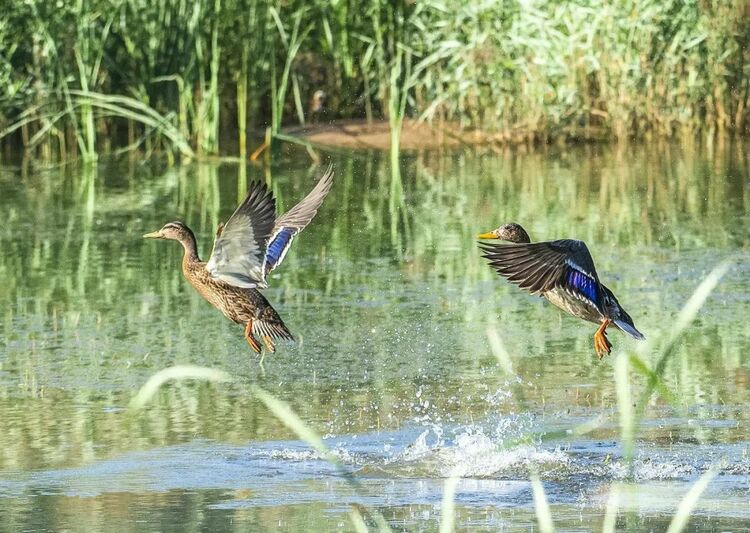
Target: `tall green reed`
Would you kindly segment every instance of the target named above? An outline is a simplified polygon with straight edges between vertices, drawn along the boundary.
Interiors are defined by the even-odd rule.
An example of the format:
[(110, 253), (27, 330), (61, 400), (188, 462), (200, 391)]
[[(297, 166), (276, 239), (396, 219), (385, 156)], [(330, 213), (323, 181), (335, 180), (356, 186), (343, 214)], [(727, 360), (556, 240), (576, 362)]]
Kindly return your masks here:
[(286, 96), (291, 76), (295, 95), (295, 105), (299, 121), (304, 124), (304, 113), (301, 102), (296, 74), (292, 72), (293, 62), (299, 50), (307, 35), (313, 27), (309, 25), (301, 31), (300, 30), (303, 18), (306, 14), (304, 10), (295, 13), (291, 32), (288, 36), (278, 11), (274, 7), (270, 7), (269, 13), (278, 31), (279, 37), (286, 51), (286, 55), (280, 78), (276, 79), (276, 62), (272, 60), (272, 84), (271, 105), (272, 109), (271, 124), (272, 135), (280, 132), (284, 107), (286, 100)]
[[(750, 28), (744, 22), (750, 14), (748, 3), (724, 0), (705, 5), (672, 0), (665, 2), (532, 2), (420, 0), (416, 2), (366, 1), (355, 8), (345, 2), (297, 1), (280, 4), (266, 0), (158, 0), (78, 1), (53, 10), (45, 0), (13, 1), (0, 15), (0, 73), (5, 93), (0, 101), (0, 131), (42, 157), (79, 155), (88, 159), (112, 145), (131, 144), (151, 127), (116, 114), (67, 105), (64, 97), (68, 89), (136, 99), (171, 120), (196, 153), (218, 154), (222, 130), (240, 128), (240, 146), (247, 129), (270, 127), (277, 134), (285, 123), (306, 122), (305, 102), (319, 88), (329, 94), (328, 118), (363, 116), (388, 119), (397, 146), (404, 117), (414, 117), (459, 128), (482, 129), (488, 142), (620, 138), (747, 130), (750, 107)], [(150, 134), (144, 144), (168, 150), (172, 139)], [(32, 146), (27, 143), (40, 130)]]

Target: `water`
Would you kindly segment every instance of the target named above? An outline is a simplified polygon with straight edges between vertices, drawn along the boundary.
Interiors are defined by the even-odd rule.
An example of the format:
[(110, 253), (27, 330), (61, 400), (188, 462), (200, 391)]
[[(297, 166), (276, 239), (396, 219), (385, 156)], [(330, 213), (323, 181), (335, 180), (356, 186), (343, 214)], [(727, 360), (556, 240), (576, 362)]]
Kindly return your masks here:
[[(95, 168), (38, 169), (27, 164), (0, 170), (0, 210), (7, 222), (0, 227), (0, 328), (0, 524), (6, 530), (353, 530), (350, 509), (378, 510), (395, 529), (437, 530), (445, 478), (458, 474), (455, 521), (459, 529), (508, 530), (536, 527), (529, 472), (540, 474), (558, 528), (600, 531), (612, 486), (620, 492), (618, 528), (664, 530), (689, 486), (712, 465), (721, 470), (698, 505), (690, 527), (738, 531), (750, 525), (750, 325), (750, 166), (746, 144), (673, 145), (621, 148), (589, 147), (528, 153), (477, 152), (404, 155), (400, 182), (393, 179), (385, 155), (358, 153), (335, 156), (336, 183), (320, 214), (296, 242), (266, 293), (299, 341), (281, 347), (261, 369), (236, 327), (194, 293), (179, 273), (181, 250), (177, 243), (144, 241), (140, 235), (178, 217), (189, 222), (206, 257), (216, 225), (229, 216), (250, 181), (267, 175), (260, 167), (205, 163), (170, 169), (159, 163), (112, 159)], [(489, 269), (476, 248), (475, 235), (510, 220), (521, 222), (535, 239), (577, 237), (587, 241), (601, 275), (649, 339), (665, 333), (696, 286), (724, 258), (735, 262), (677, 349), (664, 374), (676, 404), (655, 395), (648, 403), (638, 437), (632, 478), (622, 457), (614, 369), (615, 355), (640, 345), (613, 330), (614, 355), (599, 362), (593, 353), (593, 328), (506, 284)], [(129, 411), (126, 404), (152, 373), (182, 362), (225, 369), (237, 378), (233, 384), (175, 383), (162, 388), (144, 412)], [(250, 393), (255, 384), (288, 403), (324, 439), (355, 483), (300, 441)], [(270, 174), (279, 203), (287, 208), (307, 193), (320, 169), (311, 168), (305, 152), (282, 153)], [(498, 363), (487, 338), (488, 327), (498, 333), (511, 360), (512, 374)], [(630, 381), (636, 394), (646, 381), (635, 373)], [(658, 354), (652, 349), (641, 355), (653, 367)]]

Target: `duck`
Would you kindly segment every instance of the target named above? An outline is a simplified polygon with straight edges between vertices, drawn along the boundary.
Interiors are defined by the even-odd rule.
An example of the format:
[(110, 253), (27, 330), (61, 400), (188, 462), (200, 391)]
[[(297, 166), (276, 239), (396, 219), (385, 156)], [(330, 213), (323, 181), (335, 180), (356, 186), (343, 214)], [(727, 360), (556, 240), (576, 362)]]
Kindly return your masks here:
[(593, 337), (595, 352), (600, 361), (606, 354), (611, 353), (612, 345), (606, 335), (607, 328), (612, 326), (638, 340), (644, 340), (645, 336), (637, 329), (631, 317), (620, 304), (612, 291), (600, 281), (591, 255), (585, 243), (581, 240), (565, 239), (537, 242), (532, 243), (529, 235), (521, 225), (511, 222), (478, 236), (479, 240), (496, 239), (506, 241), (510, 244), (480, 242), (479, 245), (490, 265), (503, 278), (534, 295), (540, 295), (559, 308), (576, 317), (600, 325)]
[(146, 239), (176, 240), (183, 246), (182, 272), (185, 278), (201, 296), (233, 322), (244, 326), (244, 338), (255, 353), (263, 356), (261, 342), (268, 353), (275, 353), (275, 340), (294, 341), (294, 337), (274, 308), (259, 290), (267, 287), (268, 275), (281, 264), (295, 237), (311, 222), (331, 189), (333, 182), (333, 169), (330, 165), (308, 195), (291, 209), (277, 218), (275, 199), (264, 182), (256, 181), (249, 186), (247, 196), (226, 222), (218, 225), (210, 258), (206, 263), (199, 257), (195, 235), (185, 223), (179, 220), (167, 223), (159, 230), (143, 235)]

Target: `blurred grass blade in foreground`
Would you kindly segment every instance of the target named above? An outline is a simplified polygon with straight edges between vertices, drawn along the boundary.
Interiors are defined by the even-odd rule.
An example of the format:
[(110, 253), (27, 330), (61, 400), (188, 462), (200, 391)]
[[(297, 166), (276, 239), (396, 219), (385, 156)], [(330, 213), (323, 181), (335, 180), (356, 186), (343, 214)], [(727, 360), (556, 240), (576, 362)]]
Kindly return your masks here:
[(453, 475), (446, 479), (444, 485), (443, 496), (441, 506), (441, 512), (440, 533), (452, 533), (455, 529), (455, 493), (460, 477)]
[(539, 531), (542, 533), (554, 533), (555, 529), (550, 508), (547, 499), (542, 482), (536, 473), (533, 473), (530, 477), (532, 487), (535, 510), (539, 525)]
[(681, 501), (666, 533), (678, 533), (682, 531), (688, 523), (690, 516), (702, 494), (713, 479), (717, 475), (717, 471), (713, 467), (703, 474), (691, 488)]
[(231, 375), (223, 371), (211, 368), (192, 365), (178, 365), (163, 369), (151, 376), (129, 403), (129, 407), (133, 409), (139, 409), (145, 406), (152, 398), (163, 384), (169, 381), (196, 380), (202, 380), (214, 382), (227, 382), (232, 381)]

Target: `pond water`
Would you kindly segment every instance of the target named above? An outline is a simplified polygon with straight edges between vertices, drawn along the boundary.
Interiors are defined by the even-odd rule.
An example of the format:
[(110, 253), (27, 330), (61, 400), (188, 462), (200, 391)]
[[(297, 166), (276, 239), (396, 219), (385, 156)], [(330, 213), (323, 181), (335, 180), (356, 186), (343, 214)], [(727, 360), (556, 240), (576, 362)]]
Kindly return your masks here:
[[(750, 525), (750, 146), (729, 142), (711, 145), (590, 146), (532, 151), (403, 154), (399, 177), (390, 171), (387, 154), (360, 152), (334, 154), (335, 186), (315, 221), (299, 237), (265, 293), (297, 338), (259, 366), (237, 327), (203, 301), (181, 277), (179, 244), (140, 238), (170, 220), (182, 218), (195, 230), (204, 258), (209, 253), (215, 226), (230, 215), (252, 179), (270, 179), (279, 205), (287, 209), (306, 194), (323, 168), (311, 166), (306, 152), (282, 151), (271, 169), (227, 163), (168, 167), (154, 161), (104, 160), (95, 169), (72, 166), (39, 169), (27, 164), (0, 169), (0, 329), (0, 530), (352, 530), (351, 507), (380, 512), (395, 530), (437, 530), (445, 479), (456, 474), (455, 521), (457, 528), (495, 531), (537, 528), (529, 472), (539, 473), (558, 528), (599, 532), (613, 485), (620, 491), (617, 528), (664, 530), (689, 487), (712, 465), (720, 470), (696, 508), (690, 527), (737, 531)], [(719, 262), (733, 263), (679, 344), (663, 375), (676, 402), (652, 396), (637, 435), (632, 477), (623, 461), (615, 380), (616, 356), (644, 345), (612, 330), (613, 354), (598, 362), (591, 341), (596, 326), (566, 316), (539, 298), (528, 296), (495, 275), (478, 253), (475, 235), (512, 219), (523, 224), (534, 239), (579, 238), (588, 242), (600, 275), (650, 340), (666, 334), (692, 291)], [(165, 385), (143, 411), (130, 411), (127, 404), (151, 374), (178, 363), (224, 369), (236, 378), (230, 385), (184, 381)], [(287, 403), (329, 446), (352, 479), (312, 451), (251, 393), (256, 384)], [(487, 333), (499, 336), (512, 367), (498, 363)], [(640, 356), (652, 367), (659, 356), (651, 343)], [(633, 372), (630, 382), (636, 393), (646, 380)]]

